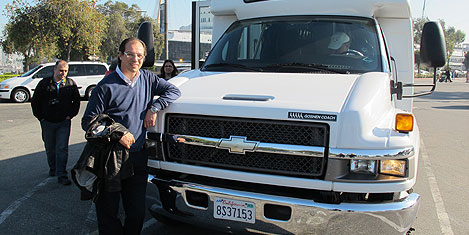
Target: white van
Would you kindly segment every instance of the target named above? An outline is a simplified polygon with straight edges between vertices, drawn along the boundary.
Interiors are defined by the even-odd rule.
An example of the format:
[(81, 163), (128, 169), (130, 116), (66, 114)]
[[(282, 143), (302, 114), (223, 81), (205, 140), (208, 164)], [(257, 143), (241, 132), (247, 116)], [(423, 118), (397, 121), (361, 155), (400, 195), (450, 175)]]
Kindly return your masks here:
[[(193, 19), (194, 45), (202, 45), (202, 30), (209, 11), (213, 16), (212, 47), (207, 57), (196, 48), (193, 52), (194, 69), (170, 79), (183, 93), (173, 104), (158, 113), (156, 126), (147, 131), (147, 145), (151, 147), (148, 161), (149, 173), (146, 204), (151, 214), (162, 223), (179, 221), (231, 233), (296, 234), (406, 234), (415, 220), (421, 197), (413, 188), (417, 179), (420, 139), (419, 128), (412, 112), (413, 97), (431, 93), (437, 84), (435, 76), (432, 84), (414, 84), (414, 53), (412, 19), (409, 0), (213, 0), (195, 2)], [(435, 71), (446, 63), (445, 41), (441, 27), (438, 22), (427, 22), (423, 30), (420, 46), (421, 60)], [(197, 65), (199, 61), (204, 61), (199, 70)]]
[[(20, 76), (8, 79), (0, 83), (0, 99), (9, 99), (15, 102), (20, 103), (28, 101), (32, 96), (37, 85), (42, 78), (53, 76), (53, 70), (55, 63), (45, 63), (34, 68)], [(75, 62), (68, 62), (69, 68), (68, 77), (72, 78), (76, 82), (79, 89), (80, 95), (82, 97), (88, 98), (90, 95), (92, 90), (100, 80), (101, 80), (108, 69), (108, 65), (104, 63), (88, 61), (89, 62)]]

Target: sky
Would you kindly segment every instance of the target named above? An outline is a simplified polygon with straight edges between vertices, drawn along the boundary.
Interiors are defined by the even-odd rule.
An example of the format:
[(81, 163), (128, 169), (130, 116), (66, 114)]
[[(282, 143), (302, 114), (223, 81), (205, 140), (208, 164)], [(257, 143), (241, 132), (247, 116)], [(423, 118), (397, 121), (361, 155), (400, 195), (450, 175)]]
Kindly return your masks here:
[[(447, 26), (452, 26), (466, 33), (466, 38), (465, 42), (469, 42), (469, 27), (468, 0), (420, 0), (409, 0), (412, 10), (412, 14), (414, 18), (421, 17), (422, 13), (431, 20), (436, 20), (443, 19), (446, 23)], [(169, 15), (168, 18), (168, 26), (170, 30), (178, 29), (182, 26), (188, 26), (191, 22), (191, 4), (192, 0), (168, 0)], [(156, 7), (160, 0), (121, 0), (129, 5), (133, 4), (137, 4), (142, 10), (146, 10), (145, 15), (156, 18), (158, 13), (158, 12)], [(12, 2), (12, 0), (0, 0), (0, 31), (3, 32), (3, 27), (7, 22), (7, 18), (5, 15), (5, 5)], [(103, 4), (108, 0), (98, 0), (98, 4)], [(425, 12), (423, 9), (424, 1), (425, 1)], [(0, 33), (0, 36), (4, 34)]]
[[(168, 16), (168, 26), (170, 30), (178, 29), (182, 26), (186, 26), (191, 24), (191, 16), (192, 0), (168, 0), (169, 15)], [(145, 10), (144, 14), (151, 17), (156, 18), (158, 14), (157, 6), (160, 0), (118, 0), (121, 2), (125, 2), (130, 6), (134, 4), (138, 5), (140, 9)], [(5, 7), (7, 4), (11, 4), (14, 0), (0, 0), (0, 36), (4, 35), (2, 34), (4, 26), (8, 21), (6, 14)], [(96, 4), (104, 4), (109, 0), (98, 0)], [(35, 2), (30, 0), (25, 0), (29, 2)], [(161, 1), (165, 3), (165, 0)]]

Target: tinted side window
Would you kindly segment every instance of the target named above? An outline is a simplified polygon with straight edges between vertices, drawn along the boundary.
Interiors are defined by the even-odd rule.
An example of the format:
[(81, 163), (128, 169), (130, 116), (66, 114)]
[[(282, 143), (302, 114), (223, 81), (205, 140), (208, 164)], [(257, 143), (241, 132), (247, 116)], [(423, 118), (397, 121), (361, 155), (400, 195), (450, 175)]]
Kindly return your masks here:
[(46, 67), (45, 67), (39, 71), (34, 75), (34, 78), (39, 78), (52, 77), (54, 72), (53, 71), (53, 67), (55, 66), (48, 66)]
[(104, 65), (100, 65), (89, 64), (85, 65), (86, 73), (88, 75), (103, 75), (105, 74), (107, 70), (105, 66)]
[(69, 69), (68, 76), (86, 76), (85, 70), (85, 66), (80, 64), (74, 64), (76, 65), (71, 64), (73, 65), (69, 65)]

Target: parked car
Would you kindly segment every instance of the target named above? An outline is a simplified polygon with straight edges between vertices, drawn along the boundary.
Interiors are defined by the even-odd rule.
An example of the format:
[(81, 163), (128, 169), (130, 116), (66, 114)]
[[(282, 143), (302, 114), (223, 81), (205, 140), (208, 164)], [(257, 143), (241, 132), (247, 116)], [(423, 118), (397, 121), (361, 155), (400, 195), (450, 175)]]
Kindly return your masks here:
[(179, 74), (181, 74), (191, 70), (191, 67), (189, 66), (180, 66), (182, 67), (178, 67)]
[[(53, 76), (53, 68), (56, 63), (45, 63), (34, 68), (20, 76), (8, 79), (0, 83), (0, 99), (8, 99), (18, 103), (28, 102), (32, 96), (37, 85), (42, 78)], [(108, 69), (108, 64), (97, 62), (78, 62), (73, 61), (69, 62), (68, 61), (69, 67), (68, 77), (72, 78), (77, 84), (81, 97), (89, 98), (92, 90), (100, 80), (101, 80)]]

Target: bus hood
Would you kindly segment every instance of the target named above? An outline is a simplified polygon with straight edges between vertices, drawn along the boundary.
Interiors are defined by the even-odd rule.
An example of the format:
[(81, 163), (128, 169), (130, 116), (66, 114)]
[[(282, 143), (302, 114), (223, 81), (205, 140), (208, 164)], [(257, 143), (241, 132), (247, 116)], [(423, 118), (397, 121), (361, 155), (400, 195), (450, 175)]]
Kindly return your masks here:
[[(202, 72), (195, 70), (183, 74), (171, 80), (182, 91), (182, 96), (170, 107), (172, 111), (181, 112), (182, 110), (175, 111), (182, 106), (185, 112), (214, 115), (232, 115), (234, 111), (238, 116), (255, 116), (261, 118), (267, 117), (277, 119), (287, 118), (288, 112), (319, 112), (323, 114), (335, 114), (340, 112), (359, 75), (327, 74), (271, 73), (243, 73), (231, 72), (227, 73), (213, 72)], [(230, 114), (226, 114), (228, 109)]]
[[(391, 147), (389, 141), (391, 136), (396, 134), (393, 130), (394, 116), (399, 110), (395, 108), (394, 100), (391, 96), (389, 74), (381, 72), (373, 72), (362, 74), (304, 74), (282, 73), (246, 73), (224, 72), (201, 72), (196, 69), (169, 80), (181, 89), (182, 96), (162, 112), (200, 115), (234, 117), (257, 119), (282, 120), (328, 123), (330, 130), (330, 146), (346, 148), (367, 148), (372, 145), (376, 148), (382, 148)], [(409, 146), (409, 140), (406, 136), (400, 141), (392, 141), (398, 146)], [(162, 125), (150, 131), (161, 132)], [(160, 124), (165, 122), (160, 118)], [(397, 134), (402, 137), (406, 134)]]

